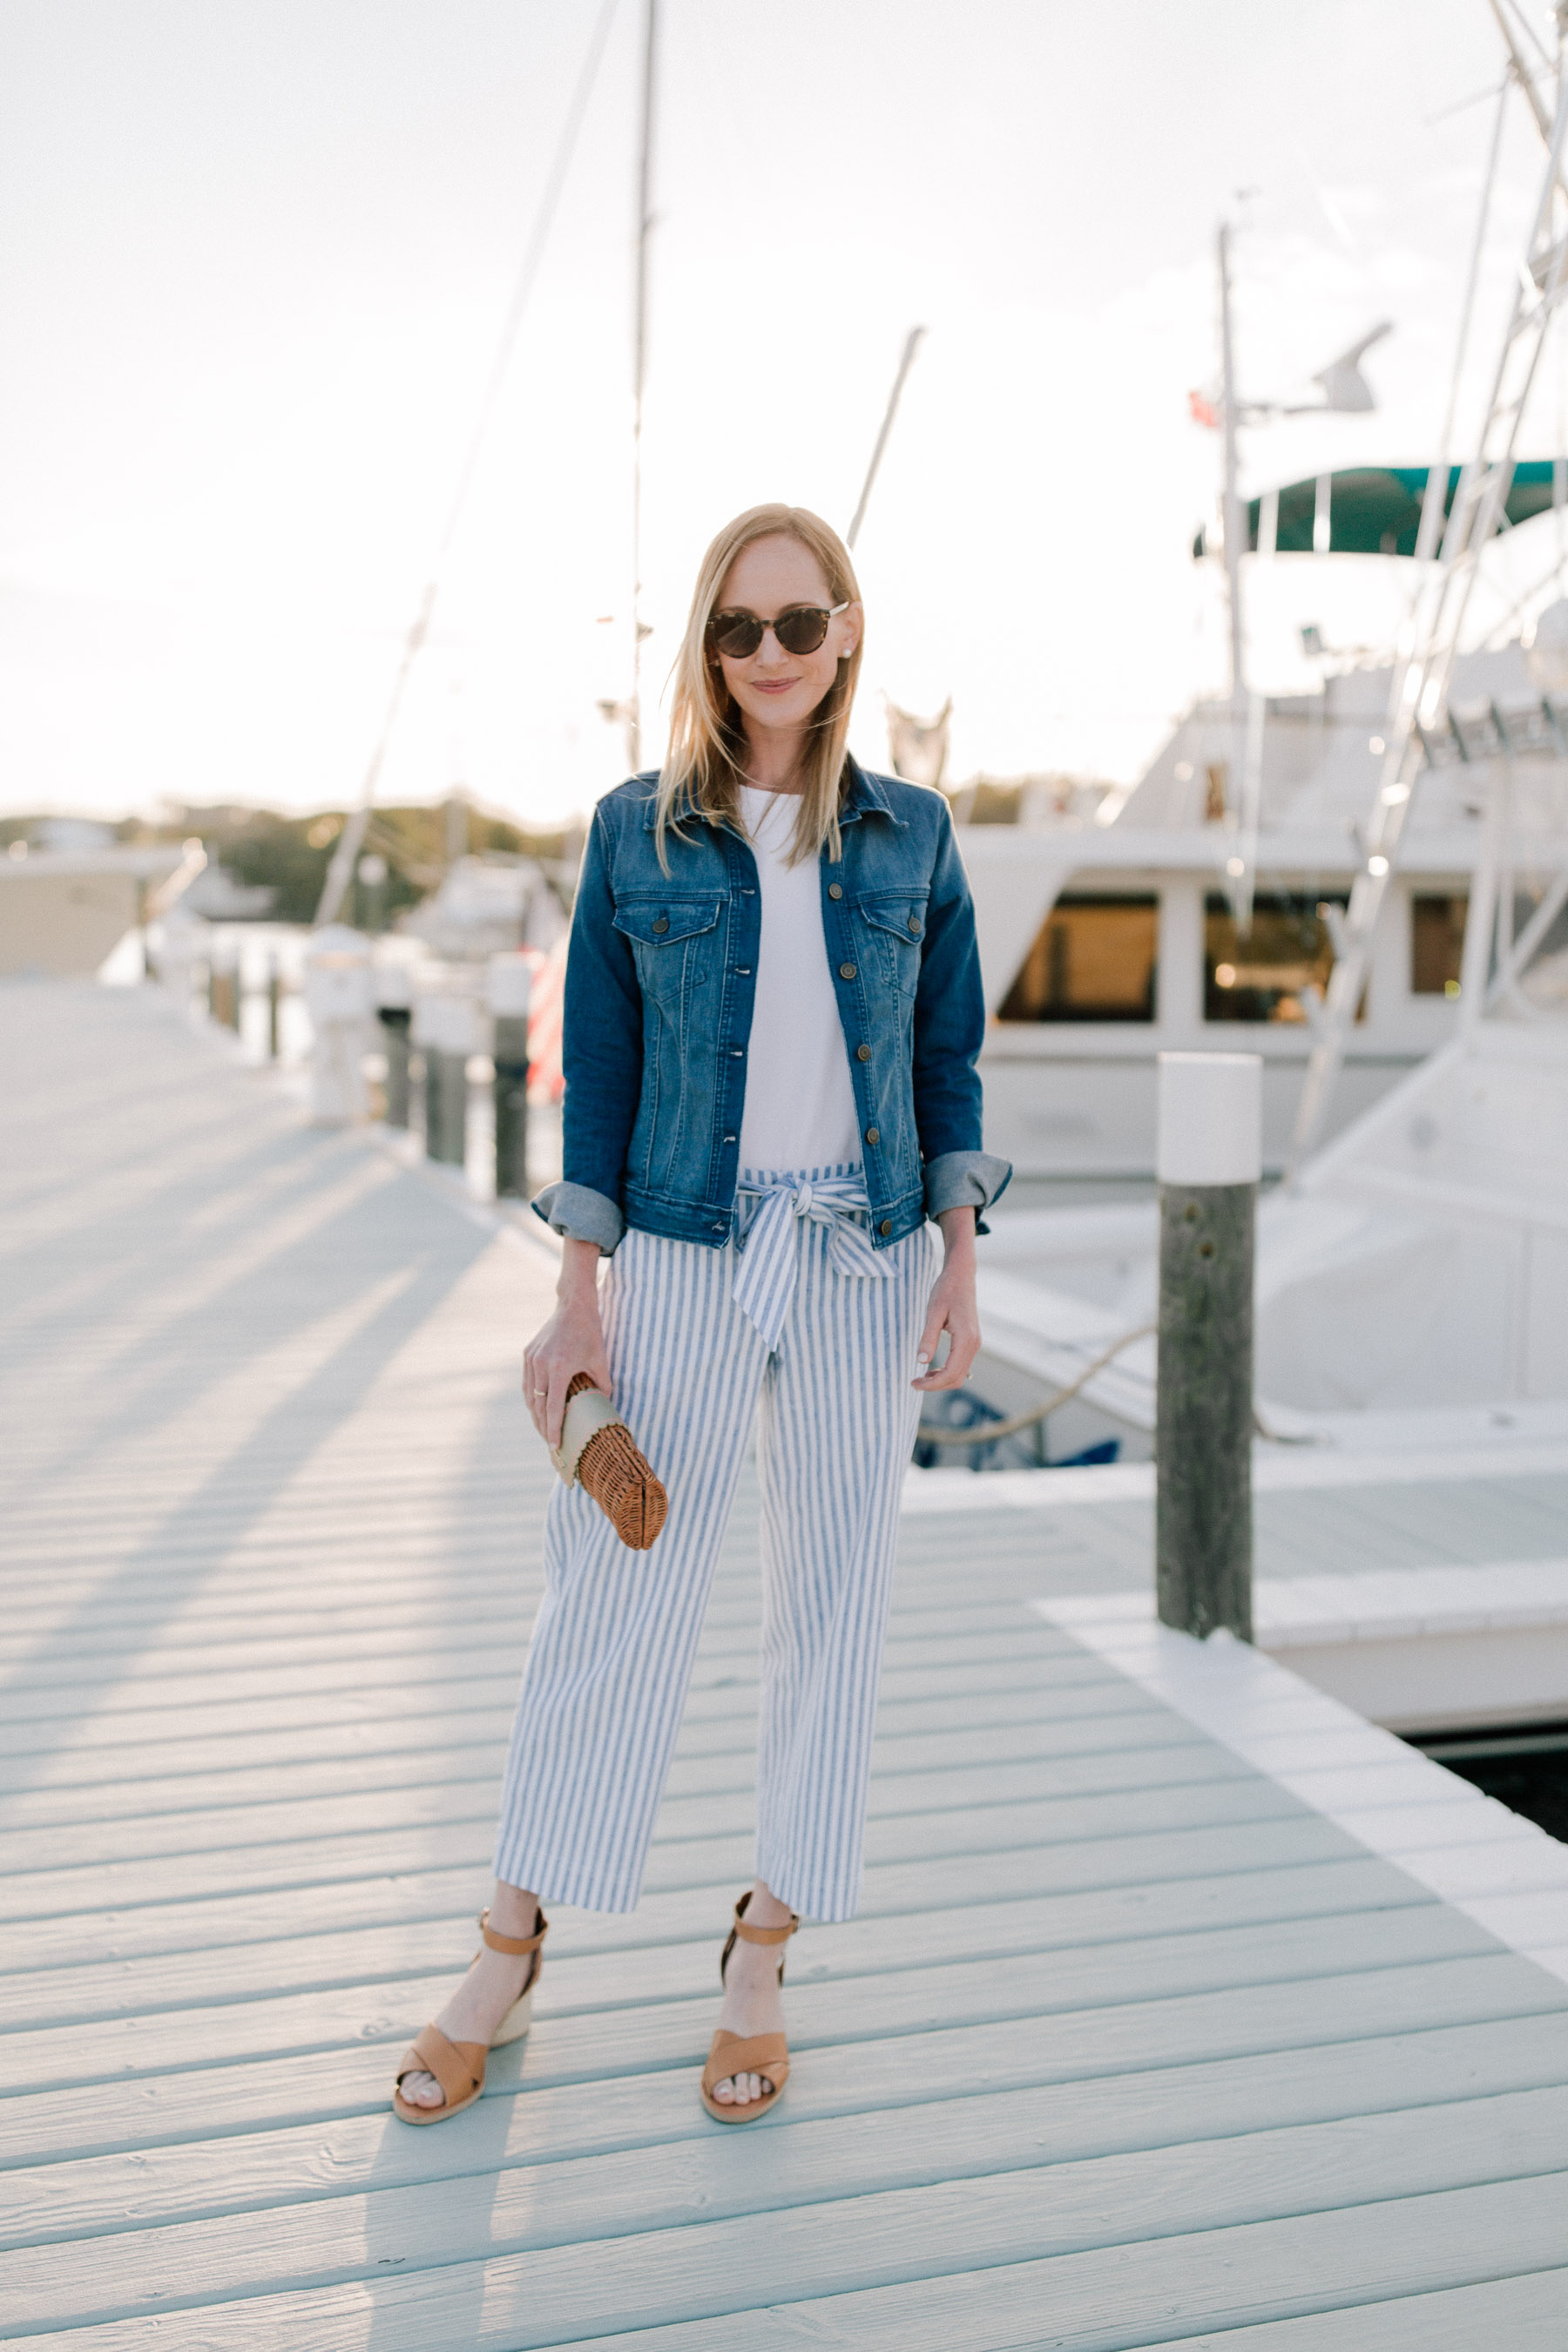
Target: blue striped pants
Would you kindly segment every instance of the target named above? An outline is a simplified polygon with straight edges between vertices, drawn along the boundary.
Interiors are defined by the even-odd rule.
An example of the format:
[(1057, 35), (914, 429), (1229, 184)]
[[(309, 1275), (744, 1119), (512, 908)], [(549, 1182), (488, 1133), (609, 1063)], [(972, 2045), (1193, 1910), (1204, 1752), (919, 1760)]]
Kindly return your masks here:
[[(844, 1271), (847, 1253), (830, 1226), (796, 1213), (779, 1246), (793, 1253), (794, 1295), (763, 1318), (780, 1325), (773, 1347), (734, 1298), (738, 1253), (628, 1230), (605, 1273), (601, 1301), (616, 1402), (670, 1496), (666, 1527), (649, 1553), (631, 1554), (583, 1489), (556, 1485), (545, 1522), (546, 1580), (513, 1727), (496, 1846), (496, 1876), (551, 1901), (615, 1913), (636, 1906), (718, 1554), (754, 1420), (761, 1487), (762, 1634), (755, 1874), (791, 1908), (822, 1921), (851, 1916), (858, 1898), (870, 1751), (903, 1476), (910, 1460), (921, 1398), (910, 1386), (936, 1262), (925, 1227), (878, 1254), (875, 1274)], [(834, 1169), (787, 1179), (745, 1173), (749, 1185), (850, 1176)], [(855, 1242), (867, 1261), (863, 1215)]]

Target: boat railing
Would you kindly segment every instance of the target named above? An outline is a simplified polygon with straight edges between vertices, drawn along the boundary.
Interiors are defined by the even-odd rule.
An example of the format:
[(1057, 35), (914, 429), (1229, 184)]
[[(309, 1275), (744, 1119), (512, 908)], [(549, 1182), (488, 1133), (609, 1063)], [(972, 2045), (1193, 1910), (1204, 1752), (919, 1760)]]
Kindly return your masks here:
[(1434, 769), (1481, 763), (1497, 757), (1540, 756), (1554, 759), (1568, 758), (1568, 706), (1560, 711), (1549, 697), (1543, 696), (1524, 705), (1504, 709), (1495, 699), (1482, 706), (1449, 707), (1443, 723), (1430, 727), (1416, 723), (1415, 730), (1428, 767)]

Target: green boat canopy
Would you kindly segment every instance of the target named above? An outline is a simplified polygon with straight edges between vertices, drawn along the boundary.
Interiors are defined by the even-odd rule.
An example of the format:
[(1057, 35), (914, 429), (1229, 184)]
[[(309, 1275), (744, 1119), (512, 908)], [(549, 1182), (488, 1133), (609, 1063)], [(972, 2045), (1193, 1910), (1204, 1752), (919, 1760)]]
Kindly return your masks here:
[[(1330, 474), (1330, 551), (1413, 557), (1428, 471), (1426, 467), (1359, 467)], [(1279, 488), (1276, 551), (1312, 553), (1319, 481), (1311, 478)], [(1552, 508), (1554, 465), (1550, 459), (1516, 464), (1500, 529), (1518, 526)], [(1247, 503), (1247, 550), (1258, 550), (1261, 499)], [(1462, 469), (1450, 467), (1445, 507), (1450, 509)], [(1194, 559), (1207, 553), (1206, 533), (1200, 529), (1194, 544)]]

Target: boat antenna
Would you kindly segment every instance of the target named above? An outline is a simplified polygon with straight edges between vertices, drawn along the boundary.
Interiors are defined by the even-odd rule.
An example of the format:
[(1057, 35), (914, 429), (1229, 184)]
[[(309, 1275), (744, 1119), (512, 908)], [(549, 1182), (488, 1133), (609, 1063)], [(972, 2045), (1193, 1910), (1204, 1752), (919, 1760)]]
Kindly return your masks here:
[(646, 0), (640, 145), (637, 187), (633, 368), (632, 677), (626, 714), (629, 772), (637, 774), (641, 763), (640, 678), (642, 643), (649, 633), (641, 619), (642, 428), (646, 372), (649, 243), (654, 222), (651, 207), (658, 0)]
[(1247, 687), (1242, 559), (1247, 541), (1247, 517), (1240, 497), (1238, 429), (1243, 418), (1236, 373), (1230, 223), (1221, 220), (1216, 234), (1222, 389), (1219, 417), (1222, 437), (1222, 535), (1228, 623), (1231, 742), (1226, 815), (1234, 831), (1226, 866), (1226, 886), (1238, 940), (1251, 932), (1261, 784), (1263, 703)]
[(912, 327), (908, 333), (860, 495), (846, 536), (846, 545), (853, 551), (889, 440), (905, 383), (921, 341), (928, 331), (922, 324)]
[(1236, 388), (1229, 224), (1222, 220), (1217, 229), (1216, 250), (1220, 315), (1222, 383), (1221, 424), (1223, 437), (1222, 530), (1227, 588), (1230, 699), (1233, 720), (1239, 727), (1246, 704), (1245, 650), (1241, 580), (1241, 564), (1244, 528), (1238, 486), (1237, 400)]
[(452, 499), (415, 617), (408, 628), (380, 731), (363, 777), (359, 804), (345, 822), (328, 869), (314, 921), (317, 929), (333, 920), (342, 904), (367, 830), (375, 793), (410, 675), (427, 637), (441, 588), (443, 570), (463, 516), (538, 272), (606, 42), (617, 0), (604, 0), (571, 100), (476, 415)]

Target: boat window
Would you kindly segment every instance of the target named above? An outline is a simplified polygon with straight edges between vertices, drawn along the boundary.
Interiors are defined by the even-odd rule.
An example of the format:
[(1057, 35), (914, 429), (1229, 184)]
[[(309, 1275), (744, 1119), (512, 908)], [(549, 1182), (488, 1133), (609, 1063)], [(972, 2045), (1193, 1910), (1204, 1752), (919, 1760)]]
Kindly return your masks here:
[(1154, 1021), (1159, 899), (1155, 895), (1087, 895), (1059, 898), (1039, 931), (998, 1012), (1004, 1022), (1151, 1023)]
[(1310, 984), (1325, 990), (1334, 960), (1326, 915), (1329, 905), (1343, 908), (1348, 902), (1343, 893), (1324, 900), (1314, 894), (1258, 894), (1255, 898), (1250, 932), (1241, 940), (1228, 899), (1216, 893), (1205, 898), (1205, 1016), (1209, 1021), (1293, 1024), (1307, 1021), (1300, 992)]
[(1468, 898), (1464, 894), (1440, 895), (1416, 894), (1411, 899), (1411, 993), (1458, 998), (1459, 992)]

